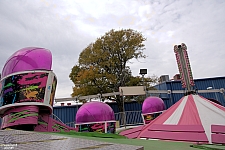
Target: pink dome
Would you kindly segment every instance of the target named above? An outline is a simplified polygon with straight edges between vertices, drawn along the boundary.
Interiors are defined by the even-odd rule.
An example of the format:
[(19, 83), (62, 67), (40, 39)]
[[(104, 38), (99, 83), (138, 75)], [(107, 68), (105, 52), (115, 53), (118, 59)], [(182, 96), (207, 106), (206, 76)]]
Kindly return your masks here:
[(16, 72), (34, 70), (51, 70), (52, 62), (52, 55), (50, 51), (46, 49), (43, 48), (29, 47), (28, 48), (24, 48), (17, 51), (7, 60), (3, 68), (2, 73), (2, 78), (8, 75)]
[(113, 112), (112, 108), (108, 105), (104, 103), (100, 102), (90, 102), (83, 104), (79, 109), (76, 115), (76, 122), (77, 124), (84, 123), (93, 122), (108, 121), (115, 120), (114, 112)]
[(165, 105), (162, 99), (158, 97), (149, 97), (145, 99), (142, 106), (142, 112), (143, 114), (157, 112), (165, 110)]

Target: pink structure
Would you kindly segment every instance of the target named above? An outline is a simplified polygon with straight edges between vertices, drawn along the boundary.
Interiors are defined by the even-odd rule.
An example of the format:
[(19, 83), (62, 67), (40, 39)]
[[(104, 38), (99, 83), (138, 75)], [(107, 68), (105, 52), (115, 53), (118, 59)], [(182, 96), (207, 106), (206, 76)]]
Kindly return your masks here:
[(53, 104), (57, 82), (57, 78), (51, 69), (52, 61), (52, 56), (50, 51), (46, 49), (42, 48), (35, 48), (31, 47), (22, 49), (14, 53), (6, 62), (2, 71), (1, 85), (0, 90), (0, 117), (2, 117), (2, 122), (1, 129), (10, 128), (26, 130), (42, 131), (47, 132), (65, 131), (76, 130), (75, 128), (71, 128), (62, 123), (51, 118), (53, 108)]
[(83, 104), (78, 111), (76, 115), (76, 122), (77, 124), (84, 123), (92, 122), (109, 121), (115, 120), (115, 118), (114, 113), (111, 107), (108, 105), (104, 103), (100, 102), (90, 102)]
[[(149, 124), (145, 126), (145, 128), (141, 131), (137, 137), (138, 138), (160, 139), (167, 140), (184, 141), (208, 143), (212, 143), (216, 141), (215, 135), (211, 135), (214, 131), (216, 134), (216, 129), (218, 129), (217, 133), (223, 131), (219, 128), (224, 128), (225, 122), (225, 107), (215, 103), (198, 95), (189, 95), (184, 97), (164, 112), (157, 118)], [(220, 134), (220, 136), (216, 135), (221, 138), (225, 138), (225, 135)], [(213, 125), (215, 128), (215, 130), (212, 130)]]
[(40, 70), (51, 70), (52, 62), (52, 55), (50, 51), (46, 49), (42, 48), (30, 47), (26, 48), (24, 48), (15, 52), (6, 62), (3, 68), (2, 73), (2, 78), (10, 74), (23, 71)]
[(80, 132), (96, 132), (111, 133), (115, 133), (115, 122), (116, 124), (114, 112), (110, 106), (104, 103), (100, 102), (89, 102), (84, 104), (83, 104), (78, 111), (76, 115), (76, 126)]
[(166, 140), (179, 141), (183, 141), (197, 143), (210, 143), (225, 144), (225, 107), (215, 103), (198, 95), (189, 95), (182, 98), (170, 108), (166, 110), (158, 117), (148, 124), (128, 130), (121, 132), (120, 135), (123, 135), (129, 138), (138, 138), (155, 139)]
[(183, 88), (187, 88), (188, 91), (191, 91), (191, 87), (195, 86), (192, 73), (189, 60), (187, 52), (187, 46), (183, 43), (180, 45), (175, 45), (174, 47), (174, 51), (176, 58), (178, 67), (181, 77), (182, 86)]
[(144, 100), (142, 107), (142, 116), (144, 124), (148, 124), (149, 123), (161, 114), (165, 109), (165, 105), (162, 99), (158, 97), (152, 97), (154, 96), (150, 97), (149, 97)]
[[(38, 119), (39, 107), (35, 106), (20, 106), (22, 107), (17, 107), (13, 109), (8, 109), (4, 114), (3, 121), (1, 126), (3, 129), (9, 127), (14, 126), (25, 125), (29, 124), (30, 125), (34, 125), (38, 124)], [(18, 122), (16, 117), (21, 115), (25, 115), (28, 117), (21, 117)]]
[(142, 113), (144, 114), (148, 113), (152, 113), (161, 111), (165, 110), (165, 105), (162, 99), (158, 97), (152, 97), (154, 96), (150, 97), (149, 97), (144, 100), (142, 107)]

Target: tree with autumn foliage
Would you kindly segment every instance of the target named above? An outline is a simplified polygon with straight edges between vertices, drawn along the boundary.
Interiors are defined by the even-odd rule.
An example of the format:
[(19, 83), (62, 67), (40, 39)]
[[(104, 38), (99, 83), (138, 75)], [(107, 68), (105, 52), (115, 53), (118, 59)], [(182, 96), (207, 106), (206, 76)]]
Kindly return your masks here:
[[(145, 50), (145, 45), (142, 43), (146, 40), (140, 32), (130, 29), (123, 29), (117, 31), (113, 29), (103, 35), (99, 38), (93, 43), (89, 44), (80, 54), (79, 57), (78, 64), (73, 67), (71, 72), (69, 76), (74, 84), (72, 96), (73, 97), (80, 95), (89, 95), (106, 93), (113, 92), (118, 92), (120, 87), (122, 86), (137, 85), (139, 81), (134, 77), (132, 77), (131, 70), (127, 65), (130, 60), (135, 59), (143, 58), (147, 57), (143, 54), (143, 50)], [(121, 96), (117, 95), (112, 97), (108, 97), (108, 99), (115, 100), (117, 103), (120, 111), (123, 111), (123, 104)]]

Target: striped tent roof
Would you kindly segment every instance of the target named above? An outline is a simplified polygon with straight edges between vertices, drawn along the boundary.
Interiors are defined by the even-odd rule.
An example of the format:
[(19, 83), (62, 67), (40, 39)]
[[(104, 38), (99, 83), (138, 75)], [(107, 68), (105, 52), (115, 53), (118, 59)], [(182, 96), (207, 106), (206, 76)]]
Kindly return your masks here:
[[(149, 124), (146, 125), (141, 128), (137, 128), (138, 130), (134, 129), (127, 131), (124, 135), (123, 131), (121, 134), (128, 137), (132, 134), (132, 138), (137, 138), (158, 139), (168, 140), (183, 141), (200, 142), (207, 143), (211, 143), (212, 141), (211, 137), (212, 131), (211, 132), (212, 125), (220, 125), (225, 127), (225, 107), (224, 107), (198, 95), (189, 95), (184, 97), (163, 113)], [(134, 135), (135, 132), (135, 137)]]

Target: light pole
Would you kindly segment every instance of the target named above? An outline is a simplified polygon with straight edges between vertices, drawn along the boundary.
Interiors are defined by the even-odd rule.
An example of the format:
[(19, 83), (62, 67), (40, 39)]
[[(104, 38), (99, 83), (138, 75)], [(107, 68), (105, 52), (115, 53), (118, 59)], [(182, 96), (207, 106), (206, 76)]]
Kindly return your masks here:
[[(138, 74), (142, 75), (142, 84), (144, 87), (144, 75), (148, 74), (147, 73), (147, 69), (140, 69), (140, 73)], [(147, 96), (147, 91), (146, 93), (147, 90), (145, 86), (146, 98)]]
[(147, 73), (147, 69), (140, 69), (140, 73), (138, 74), (142, 75), (142, 85), (144, 85), (144, 75), (148, 74)]

